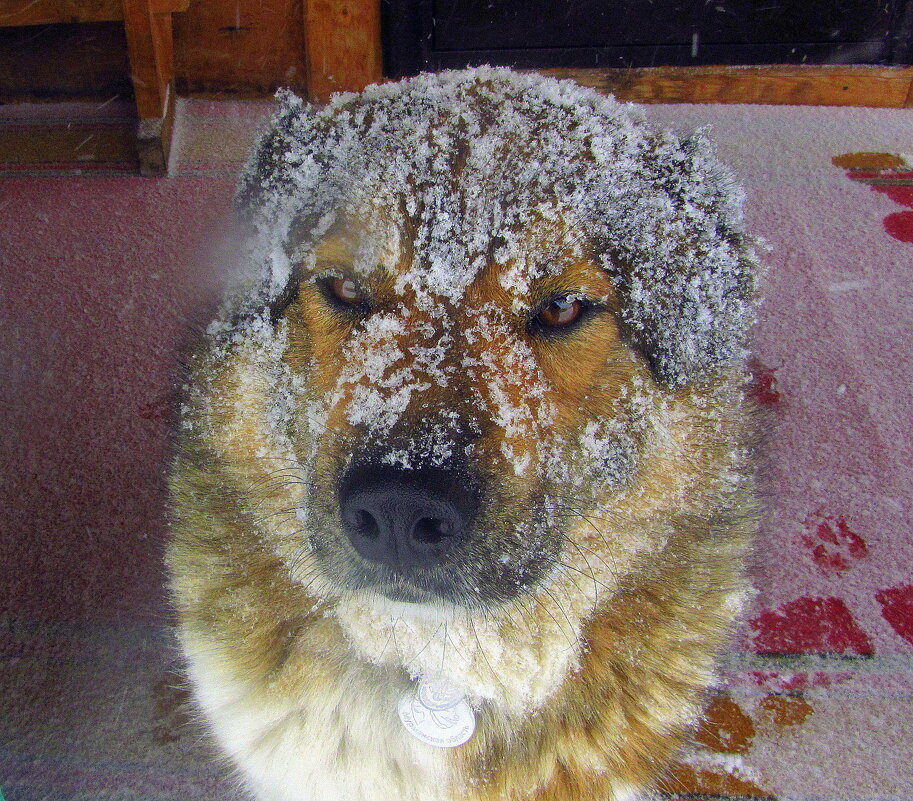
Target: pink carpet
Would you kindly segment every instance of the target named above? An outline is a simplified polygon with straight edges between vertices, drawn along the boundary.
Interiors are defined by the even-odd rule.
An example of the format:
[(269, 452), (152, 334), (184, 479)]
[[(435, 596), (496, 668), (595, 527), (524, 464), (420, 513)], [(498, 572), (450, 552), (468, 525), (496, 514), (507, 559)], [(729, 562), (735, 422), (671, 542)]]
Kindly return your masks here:
[[(267, 105), (194, 101), (180, 103), (171, 178), (17, 177), (0, 179), (0, 470), (0, 785), (8, 801), (224, 801), (241, 797), (186, 713), (161, 590), (164, 482), (172, 360), (189, 319), (200, 319), (211, 296), (197, 257), (228, 204), (238, 164)], [(754, 571), (759, 594), (725, 667), (705, 724), (666, 786), (668, 799), (761, 797), (789, 801), (905, 801), (913, 798), (913, 481), (913, 423), (909, 409), (913, 370), (913, 155), (913, 110), (714, 106), (653, 106), (646, 116), (680, 128), (710, 124), (720, 150), (747, 187), (749, 227), (769, 242), (767, 298), (755, 336), (757, 396), (771, 411), (769, 509)]]

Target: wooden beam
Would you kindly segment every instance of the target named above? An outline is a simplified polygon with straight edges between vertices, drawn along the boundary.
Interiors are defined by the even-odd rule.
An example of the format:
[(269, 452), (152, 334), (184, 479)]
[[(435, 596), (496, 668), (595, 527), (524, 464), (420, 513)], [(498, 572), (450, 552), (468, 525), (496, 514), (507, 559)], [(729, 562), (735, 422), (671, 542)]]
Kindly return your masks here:
[[(0, 27), (12, 27), (16, 26), (115, 21), (124, 20), (122, 0), (0, 0)], [(152, 0), (153, 13), (170, 13), (187, 10), (190, 0)]]
[(40, 25), (67, 22), (96, 22), (122, 19), (121, 0), (36, 0), (32, 3), (27, 0), (0, 0), (0, 27), (7, 27), (29, 25)]
[(696, 67), (664, 67), (644, 69), (544, 69), (539, 72), (557, 77), (571, 78), (582, 84), (616, 96), (619, 100), (643, 103), (722, 103), (902, 107), (913, 104), (913, 67), (827, 66), (795, 66), (732, 67), (728, 66)]
[(304, 36), (308, 97), (324, 103), (334, 91), (359, 91), (369, 84), (380, 80), (382, 76), (380, 34), (380, 0), (304, 0)]
[(123, 0), (124, 24), (130, 58), (131, 72), (139, 119), (158, 118), (163, 116), (170, 77), (165, 67), (173, 62), (170, 17), (164, 27), (152, 12), (150, 0)]
[(122, 0), (125, 30), (130, 58), (131, 72), (139, 121), (137, 145), (140, 157), (140, 170), (143, 175), (164, 175), (167, 169), (173, 118), (174, 92), (173, 42), (170, 13), (156, 13), (152, 0)]

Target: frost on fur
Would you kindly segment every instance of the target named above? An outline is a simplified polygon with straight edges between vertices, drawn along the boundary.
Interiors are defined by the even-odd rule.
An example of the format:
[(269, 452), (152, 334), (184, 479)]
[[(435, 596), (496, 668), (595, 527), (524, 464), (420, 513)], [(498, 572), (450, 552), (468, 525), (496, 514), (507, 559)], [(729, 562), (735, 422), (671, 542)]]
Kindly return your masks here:
[[(745, 332), (753, 317), (752, 297), (757, 266), (753, 246), (741, 232), (741, 195), (702, 134), (687, 138), (651, 131), (629, 107), (572, 83), (487, 67), (370, 87), (361, 95), (338, 95), (323, 109), (307, 105), (288, 91), (279, 94), (281, 106), (248, 162), (237, 192), (237, 207), (256, 232), (250, 254), (260, 275), (254, 278), (253, 305), (275, 301), (290, 281), (290, 262), (307, 259), (310, 247), (342, 214), (369, 209), (378, 228), (404, 214), (419, 220), (412, 243), (414, 267), (403, 280), (427, 299), (458, 300), (492, 255), (515, 279), (513, 289), (556, 266), (553, 262), (575, 254), (528, 251), (528, 242), (519, 235), (530, 220), (575, 220), (576, 248), (599, 261), (617, 284), (623, 303), (622, 315), (630, 341), (644, 352), (659, 377), (672, 388), (705, 377), (742, 354)], [(365, 253), (365, 268), (371, 265), (373, 254)]]

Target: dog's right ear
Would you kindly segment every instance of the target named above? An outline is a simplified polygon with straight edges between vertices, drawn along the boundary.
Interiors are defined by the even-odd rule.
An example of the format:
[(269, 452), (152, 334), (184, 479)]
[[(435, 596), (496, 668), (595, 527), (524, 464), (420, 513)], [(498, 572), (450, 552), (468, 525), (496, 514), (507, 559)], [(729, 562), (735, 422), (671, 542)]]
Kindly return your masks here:
[(261, 134), (241, 174), (234, 198), (234, 207), (240, 219), (247, 223), (253, 224), (268, 207), (274, 205), (290, 191), (293, 183), (292, 170), (297, 165), (291, 155), (301, 148), (302, 141), (306, 142), (307, 129), (312, 128), (315, 120), (316, 107), (306, 103), (291, 91), (283, 89), (276, 93), (279, 107)]

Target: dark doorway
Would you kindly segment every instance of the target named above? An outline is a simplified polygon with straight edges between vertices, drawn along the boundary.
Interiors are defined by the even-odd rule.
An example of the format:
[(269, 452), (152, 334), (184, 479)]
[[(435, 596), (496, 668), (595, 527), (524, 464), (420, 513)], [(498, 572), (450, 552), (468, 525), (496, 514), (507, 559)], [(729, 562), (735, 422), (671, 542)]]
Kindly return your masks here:
[(488, 64), (530, 68), (559, 67), (636, 67), (722, 64), (737, 65), (780, 64), (906, 64), (911, 62), (911, 33), (913, 29), (913, 0), (706, 0), (432, 0), (382, 0), (385, 71), (392, 78), (427, 70)]

